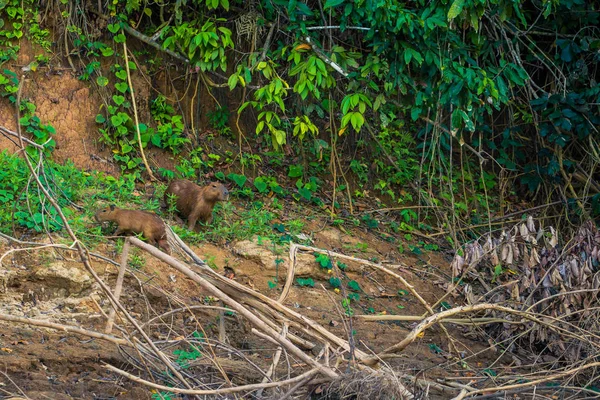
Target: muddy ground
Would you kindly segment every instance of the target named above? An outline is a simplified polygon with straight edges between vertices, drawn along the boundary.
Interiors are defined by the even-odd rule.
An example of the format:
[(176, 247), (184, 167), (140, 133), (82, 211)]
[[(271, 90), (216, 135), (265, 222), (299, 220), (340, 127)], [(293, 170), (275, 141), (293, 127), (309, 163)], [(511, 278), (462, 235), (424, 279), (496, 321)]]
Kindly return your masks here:
[[(127, 357), (112, 343), (79, 335), (2, 321), (0, 338), (1, 390), (6, 394), (24, 393), (31, 398), (68, 399), (150, 399), (151, 390), (103, 369), (105, 363), (136, 373)], [(52, 321), (103, 332), (109, 306), (75, 254), (58, 250), (7, 252), (13, 247), (1, 241), (0, 250), (7, 256), (2, 260), (3, 288), (0, 297), (0, 313)], [(423, 254), (418, 257), (399, 254), (395, 246), (370, 233), (359, 230), (343, 232), (314, 220), (304, 231), (313, 238), (314, 246), (341, 252), (364, 260), (375, 259), (405, 278), (431, 304), (444, 294), (444, 283), (449, 281), (449, 260), (440, 253)], [(168, 266), (137, 249), (133, 251), (121, 301), (141, 323), (178, 307), (214, 304), (196, 284)], [(281, 254), (273, 254), (270, 244), (253, 240), (221, 246), (205, 245), (194, 247), (196, 253), (220, 273), (235, 273), (234, 279), (276, 300), (284, 284), (288, 255), (285, 246)], [(300, 275), (314, 278), (315, 288), (294, 286), (284, 304), (321, 324), (340, 337), (348, 338), (341, 307), (342, 293), (336, 293), (327, 283), (329, 276), (319, 268), (312, 254), (303, 254), (297, 267)], [(426, 310), (413, 296), (397, 291), (404, 289), (397, 279), (356, 263), (348, 262), (347, 276), (360, 284), (362, 290), (360, 300), (352, 305), (356, 314), (422, 315)], [(433, 328), (390, 363), (396, 371), (433, 379), (448, 375), (449, 371), (465, 372), (449, 357), (447, 339), (439, 328)], [(178, 314), (146, 329), (156, 341), (202, 330), (208, 337), (218, 338), (217, 312), (201, 311)], [(415, 324), (410, 322), (369, 322), (354, 318), (352, 322), (358, 349), (377, 352), (400, 341)], [(227, 343), (242, 350), (257, 364), (268, 369), (275, 349), (274, 345), (259, 340), (251, 333), (249, 323), (228, 317), (226, 324)], [(467, 338), (464, 328), (449, 325), (449, 330), (465, 357), (487, 348), (484, 344)], [(234, 366), (224, 366), (232, 382), (239, 384), (256, 382), (261, 377)], [(96, 260), (93, 265), (97, 273), (113, 288), (116, 278), (116, 266)], [(93, 250), (113, 260), (119, 259), (115, 242), (109, 242)], [(489, 355), (478, 355), (469, 362), (487, 363)], [(285, 259), (277, 268), (271, 261), (276, 258)], [(278, 284), (274, 289), (268, 285), (278, 276)], [(431, 345), (443, 350), (439, 355)], [(358, 244), (368, 243), (367, 250)], [(34, 238), (38, 240), (48, 242), (48, 238)]]

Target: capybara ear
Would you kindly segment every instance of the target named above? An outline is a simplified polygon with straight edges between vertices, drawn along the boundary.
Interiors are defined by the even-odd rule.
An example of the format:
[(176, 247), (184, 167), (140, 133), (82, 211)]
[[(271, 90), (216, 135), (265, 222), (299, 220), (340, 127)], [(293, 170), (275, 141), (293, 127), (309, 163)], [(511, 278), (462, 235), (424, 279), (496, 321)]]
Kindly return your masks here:
[(110, 206), (111, 211), (114, 211), (115, 207), (114, 203), (113, 205), (112, 203)]

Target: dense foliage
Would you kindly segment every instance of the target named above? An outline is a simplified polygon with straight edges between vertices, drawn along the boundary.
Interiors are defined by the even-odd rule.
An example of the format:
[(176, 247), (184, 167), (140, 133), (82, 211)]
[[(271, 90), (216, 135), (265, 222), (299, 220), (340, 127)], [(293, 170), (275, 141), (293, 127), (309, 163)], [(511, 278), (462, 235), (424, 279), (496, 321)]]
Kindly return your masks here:
[[(418, 203), (433, 211), (418, 212), (403, 210), (403, 220), (424, 230), (432, 220), (451, 229), (459, 224), (485, 224), (500, 212), (507, 211), (506, 203), (531, 193), (540, 201), (569, 199), (569, 206), (579, 213), (590, 213), (588, 200), (600, 191), (597, 168), (600, 158), (598, 63), (600, 59), (599, 13), (596, 3), (579, 0), (557, 1), (459, 0), (441, 1), (349, 0), (267, 1), (191, 0), (163, 1), (117, 0), (82, 10), (67, 0), (52, 3), (62, 13), (54, 28), (63, 33), (81, 62), (81, 79), (95, 83), (106, 100), (96, 119), (103, 142), (112, 147), (115, 160), (138, 178), (143, 169), (138, 143), (143, 147), (154, 146), (176, 153), (188, 150), (176, 171), (160, 171), (164, 176), (192, 176), (212, 169), (221, 162), (245, 167), (262, 163), (271, 167), (287, 167), (288, 177), (295, 181), (294, 197), (323, 204), (317, 191), (334, 191), (329, 202), (334, 213), (347, 193), (347, 206), (372, 191), (387, 202)], [(130, 74), (139, 72), (140, 62), (150, 72), (166, 67), (165, 60), (174, 64), (189, 63), (188, 74), (197, 74), (211, 92), (233, 90), (241, 101), (223, 106), (211, 93), (215, 111), (208, 116), (213, 128), (224, 137), (237, 136), (240, 154), (210, 152), (186, 132), (199, 121), (179, 115), (181, 108), (161, 95), (148, 99), (153, 120), (135, 122)], [(11, 0), (0, 4), (4, 15), (1, 34), (6, 45), (3, 61), (15, 56), (14, 39), (23, 36), (23, 22), (32, 21), (29, 37), (48, 50), (47, 35), (35, 22), (35, 2)], [(144, 50), (127, 57), (127, 43), (134, 40), (159, 47), (163, 51)], [(260, 194), (281, 187), (273, 175), (258, 176)], [(240, 117), (253, 120), (254, 133), (240, 123)], [(101, 67), (103, 59), (112, 61), (109, 69)], [(34, 66), (48, 61), (41, 55)], [(300, 157), (282, 160), (282, 154)]]

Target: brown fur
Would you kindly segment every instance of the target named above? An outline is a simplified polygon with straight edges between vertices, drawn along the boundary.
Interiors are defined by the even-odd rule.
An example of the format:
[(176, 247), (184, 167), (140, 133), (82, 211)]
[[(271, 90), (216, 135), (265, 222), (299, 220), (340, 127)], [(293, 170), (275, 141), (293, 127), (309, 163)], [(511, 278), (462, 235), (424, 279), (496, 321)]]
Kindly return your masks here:
[(118, 227), (114, 234), (116, 236), (126, 232), (137, 234), (141, 233), (148, 242), (164, 249), (166, 253), (170, 254), (170, 249), (167, 240), (166, 227), (163, 221), (155, 214), (145, 211), (121, 209), (111, 205), (112, 206), (97, 211), (95, 215), (96, 221), (101, 222), (109, 221), (117, 223)]
[(212, 182), (205, 186), (201, 187), (188, 180), (178, 179), (171, 182), (165, 192), (164, 200), (168, 205), (168, 195), (175, 195), (177, 212), (184, 218), (188, 218), (188, 230), (195, 230), (197, 220), (209, 224), (213, 220), (212, 211), (217, 201), (226, 201), (230, 194), (223, 184), (216, 182)]

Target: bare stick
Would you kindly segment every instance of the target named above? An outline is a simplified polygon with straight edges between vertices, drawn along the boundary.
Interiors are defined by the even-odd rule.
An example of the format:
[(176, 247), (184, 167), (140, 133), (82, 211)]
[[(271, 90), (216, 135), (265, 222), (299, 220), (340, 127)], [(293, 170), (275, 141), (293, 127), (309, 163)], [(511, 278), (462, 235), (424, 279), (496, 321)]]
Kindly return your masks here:
[(130, 342), (124, 339), (81, 328), (73, 326), (33, 319), (24, 317), (20, 317), (4, 314), (0, 314), (0, 320), (30, 325), (43, 327), (71, 333), (79, 334), (98, 339), (106, 340), (118, 345), (124, 345), (131, 346)]
[(142, 249), (176, 269), (198, 284), (211, 295), (220, 299), (225, 303), (247, 319), (260, 330), (274, 339), (290, 353), (302, 360), (307, 364), (319, 369), (319, 371), (331, 378), (335, 378), (339, 375), (330, 368), (323, 366), (314, 360), (293, 344), (286, 338), (280, 337), (279, 333), (267, 325), (245, 307), (239, 303), (208, 281), (193, 271), (187, 266), (156, 248), (134, 237), (130, 238), (132, 244)]
[(148, 164), (143, 148), (141, 138), (141, 134), (139, 126), (138, 114), (137, 109), (134, 91), (130, 72), (126, 40), (123, 40), (123, 47), (125, 64), (130, 92), (132, 100), (132, 104), (134, 112), (134, 118), (136, 130), (138, 138), (138, 142), (140, 153), (142, 157), (143, 162), (151, 180), (155, 181), (157, 180), (154, 176)]
[(317, 55), (320, 58), (327, 64), (329, 65), (336, 71), (345, 77), (348, 77), (348, 73), (342, 69), (339, 65), (334, 62), (319, 48), (313, 43), (309, 35), (304, 38), (305, 42), (311, 46), (313, 50)]
[(554, 374), (544, 376), (544, 377), (524, 383), (501, 386), (482, 389), (476, 390), (468, 393), (466, 397), (472, 397), (480, 394), (494, 392), (505, 391), (519, 388), (536, 386), (541, 383), (546, 382), (560, 378), (567, 377), (573, 377), (577, 373), (586, 369), (600, 367), (600, 362), (593, 362), (578, 367)]
[(189, 64), (189, 60), (186, 58), (168, 49), (164, 48), (158, 43), (153, 40), (149, 37), (134, 29), (126, 24), (122, 24), (123, 29), (129, 34), (144, 42), (157, 49), (169, 55), (174, 58), (187, 64)]
[(362, 360), (364, 364), (369, 366), (377, 364), (381, 360), (395, 357), (394, 353), (397, 353), (403, 350), (418, 338), (420, 334), (433, 325), (447, 318), (456, 314), (489, 310), (495, 310), (516, 315), (538, 324), (549, 327), (568, 337), (572, 337), (574, 335), (566, 329), (554, 326), (552, 321), (546, 322), (529, 312), (525, 312), (494, 304), (484, 303), (474, 305), (457, 307), (440, 312), (425, 319), (420, 323), (400, 342), (384, 350), (371, 358)]
[[(270, 367), (267, 371), (265, 376), (262, 381), (262, 383), (267, 383), (273, 376), (278, 363), (281, 356), (282, 349), (280, 345), (277, 349)], [(280, 337), (286, 337), (288, 329), (288, 326), (284, 323)], [(262, 388), (257, 392), (256, 397), (261, 398), (263, 390)]]
[(416, 297), (419, 301), (427, 310), (431, 315), (435, 314), (435, 312), (431, 307), (427, 301), (422, 298), (410, 283), (409, 283), (400, 275), (386, 268), (379, 264), (362, 259), (314, 247), (302, 245), (296, 245), (299, 250), (303, 250), (316, 252), (324, 254), (330, 254), (336, 257), (356, 262), (370, 266), (396, 278), (408, 289), (410, 293)]
[[(14, 132), (3, 126), (0, 126), (0, 133), (1, 133), (5, 135), (9, 135), (17, 138), (20, 136), (15, 132)], [(25, 142), (32, 146), (42, 150), (44, 149), (43, 145), (36, 143), (31, 140), (24, 137), (20, 138)]]
[[(114, 292), (114, 296), (117, 301), (119, 301), (125, 272), (127, 265), (128, 256), (130, 247), (130, 243), (127, 237), (124, 242), (123, 247), (120, 266)], [(116, 312), (115, 308), (111, 308), (109, 312), (108, 319), (105, 330), (106, 335), (112, 333), (112, 329)]]
[(266, 383), (245, 385), (241, 386), (212, 390), (184, 389), (169, 387), (153, 383), (126, 372), (111, 365), (105, 364), (105, 368), (126, 377), (131, 380), (159, 390), (164, 391), (181, 394), (196, 395), (218, 395), (248, 391), (282, 386), (295, 383), (313, 375), (320, 371), (316, 368), (312, 369), (302, 374), (290, 379), (282, 381)]
[(295, 273), (297, 246), (295, 243), (291, 242), (290, 241), (289, 258), (290, 261), (287, 273), (285, 285), (279, 298), (277, 301), (282, 304), (287, 297), (293, 281)]

